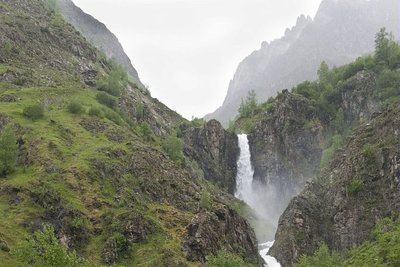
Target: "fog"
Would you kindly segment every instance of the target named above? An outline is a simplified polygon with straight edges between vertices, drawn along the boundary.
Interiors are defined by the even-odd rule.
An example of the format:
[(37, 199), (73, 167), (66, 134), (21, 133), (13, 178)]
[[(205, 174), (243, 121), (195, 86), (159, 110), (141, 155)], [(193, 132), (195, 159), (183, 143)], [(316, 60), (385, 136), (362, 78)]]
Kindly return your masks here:
[(294, 25), (298, 16), (302, 14), (314, 16), (321, 0), (184, 0), (74, 0), (75, 4), (104, 23), (117, 36), (138, 72), (142, 81), (149, 86), (153, 96), (158, 98), (170, 107), (189, 119), (193, 116), (201, 117), (221, 105), (226, 93), (229, 82), (232, 78), (238, 64), (242, 60), (254, 50), (259, 48), (262, 41), (268, 41), (282, 36), (286, 28)]

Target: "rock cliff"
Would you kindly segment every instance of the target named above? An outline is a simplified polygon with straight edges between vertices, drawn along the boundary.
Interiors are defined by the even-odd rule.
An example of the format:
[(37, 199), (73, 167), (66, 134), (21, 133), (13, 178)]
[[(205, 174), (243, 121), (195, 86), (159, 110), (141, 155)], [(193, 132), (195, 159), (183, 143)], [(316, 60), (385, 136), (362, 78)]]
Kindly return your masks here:
[(233, 194), (235, 189), (237, 169), (237, 161), (239, 154), (238, 140), (236, 135), (228, 132), (223, 128), (219, 122), (215, 120), (212, 120), (204, 124), (204, 126), (200, 128), (190, 128), (184, 131), (184, 153), (188, 158), (197, 162), (204, 173), (204, 178), (218, 185)]
[(132, 65), (130, 58), (127, 56), (117, 38), (105, 25), (90, 15), (85, 13), (70, 0), (57, 0), (59, 10), (67, 21), (73, 25), (89, 42), (97, 48), (105, 53), (107, 57), (114, 60), (125, 68), (129, 75), (140, 83), (139, 77), (137, 71)]
[[(249, 142), (254, 172), (254, 180), (263, 186), (267, 201), (274, 204), (269, 205), (268, 214), (275, 223), (293, 196), (298, 194), (309, 180), (316, 175), (320, 170), (323, 153), (331, 144), (332, 134), (335, 121), (315, 106), (315, 101), (299, 94), (302, 90), (296, 89), (292, 92), (284, 90), (270, 103), (268, 108), (255, 116), (256, 123), (253, 131), (249, 136)], [(375, 113), (379, 112), (379, 100), (374, 96), (377, 85), (375, 72), (362, 70), (335, 86), (334, 92), (330, 95), (331, 103), (338, 114), (343, 117), (339, 131), (345, 129), (349, 129), (360, 122), (369, 120)]]
[(285, 90), (278, 95), (272, 108), (257, 122), (254, 133), (249, 135), (249, 142), (254, 170), (254, 180), (260, 182), (265, 186), (265, 194), (276, 194), (274, 199), (270, 200), (272, 204), (268, 214), (273, 217), (273, 221), (277, 222), (279, 216), (285, 208), (290, 199), (302, 190), (306, 181), (315, 175), (318, 170), (322, 151), (324, 147), (323, 136), (323, 127), (318, 121), (318, 117), (315, 111), (311, 106), (309, 100), (300, 95), (294, 94)]
[[(255, 263), (260, 263), (257, 247), (257, 240), (253, 231), (247, 231), (251, 227), (245, 220), (241, 218), (232, 209), (220, 209), (213, 213), (205, 212), (197, 215), (187, 227), (187, 235), (184, 240), (183, 245), (184, 252), (189, 259), (194, 260), (198, 260), (204, 263), (206, 262), (206, 255), (210, 253), (216, 253), (220, 250), (222, 246), (226, 246), (245, 258), (250, 262)], [(240, 246), (236, 246), (232, 244), (240, 244)], [(227, 235), (224, 233), (230, 233)]]
[(341, 250), (350, 249), (371, 238), (371, 232), (378, 221), (400, 211), (400, 174), (399, 170), (400, 146), (399, 136), (400, 130), (400, 108), (398, 104), (394, 107), (386, 110), (371, 120), (358, 127), (349, 137), (341, 148), (337, 150), (329, 166), (296, 197), (292, 200), (280, 219), (276, 240), (271, 252), (284, 266), (289, 266), (297, 260), (301, 254), (309, 255), (313, 253), (321, 242), (325, 242), (331, 249)]

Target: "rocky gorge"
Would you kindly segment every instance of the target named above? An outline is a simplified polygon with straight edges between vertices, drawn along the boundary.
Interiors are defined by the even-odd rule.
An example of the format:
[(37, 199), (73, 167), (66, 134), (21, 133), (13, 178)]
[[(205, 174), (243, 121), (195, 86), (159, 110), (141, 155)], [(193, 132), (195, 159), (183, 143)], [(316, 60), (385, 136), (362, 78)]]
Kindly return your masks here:
[[(365, 256), (352, 250), (376, 240), (375, 229), (385, 219), (396, 223), (400, 210), (399, 180), (400, 176), (400, 105), (400, 45), (383, 29), (376, 34), (375, 53), (362, 57), (347, 65), (331, 68), (324, 61), (316, 74), (317, 80), (302, 82), (290, 90), (285, 89), (263, 104), (251, 99), (243, 102), (238, 116), (228, 130), (217, 120), (187, 120), (152, 96), (142, 83), (118, 41), (104, 25), (75, 7), (71, 1), (15, 0), (0, 2), (0, 209), (3, 218), (0, 222), (0, 259), (4, 266), (231, 266), (264, 266), (258, 251), (258, 242), (263, 242), (269, 248), (275, 235), (275, 242), (269, 251), (283, 266), (318, 266), (300, 265), (325, 245), (329, 251), (323, 258), (338, 254), (340, 259)], [(395, 266), (399, 260), (395, 245), (374, 257), (385, 266)], [(302, 17), (295, 28), (287, 33), (288, 42), (295, 42), (312, 21)], [(384, 227), (385, 239), (389, 243), (398, 240), (394, 227)], [(357, 266), (336, 259), (337, 266)]]

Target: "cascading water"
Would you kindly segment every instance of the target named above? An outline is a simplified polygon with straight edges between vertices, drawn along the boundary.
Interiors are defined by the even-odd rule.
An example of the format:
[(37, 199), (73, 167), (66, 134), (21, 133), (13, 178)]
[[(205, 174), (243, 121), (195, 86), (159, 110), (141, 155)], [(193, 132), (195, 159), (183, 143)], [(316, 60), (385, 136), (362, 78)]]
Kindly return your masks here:
[[(238, 167), (238, 171), (236, 179), (236, 189), (235, 196), (248, 204), (252, 208), (257, 212), (260, 204), (259, 193), (254, 189), (253, 184), (253, 178), (254, 172), (251, 163), (251, 157), (249, 145), (247, 135), (243, 134), (239, 135), (238, 134), (240, 152), (240, 156), (237, 163)], [(273, 241), (272, 241), (259, 244), (260, 254), (266, 263), (265, 267), (281, 267), (281, 265), (277, 262), (275, 258), (267, 255), (268, 251), (273, 244)]]

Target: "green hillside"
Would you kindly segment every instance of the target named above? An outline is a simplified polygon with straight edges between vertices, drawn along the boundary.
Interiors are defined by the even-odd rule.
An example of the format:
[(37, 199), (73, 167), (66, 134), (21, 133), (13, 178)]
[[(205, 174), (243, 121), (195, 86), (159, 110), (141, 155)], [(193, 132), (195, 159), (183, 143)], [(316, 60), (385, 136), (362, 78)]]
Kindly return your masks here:
[[(5, 144), (0, 147), (0, 266), (84, 266), (117, 264), (121, 266), (199, 266), (205, 263), (207, 257), (222, 251), (234, 261), (257, 264), (258, 259), (254, 234), (250, 227), (230, 206), (236, 203), (234, 199), (197, 176), (190, 161), (183, 157), (180, 142), (170, 144), (165, 140), (176, 139), (176, 131), (184, 119), (150, 96), (148, 90), (130, 80), (123, 69), (107, 59), (58, 14), (53, 1), (26, 0), (0, 1), (0, 144)], [(206, 248), (197, 248), (200, 256), (188, 257), (192, 247), (187, 227), (202, 215), (214, 218), (216, 213), (228, 215), (217, 219), (217, 225), (233, 216), (232, 225), (238, 221), (242, 233), (250, 236), (249, 247), (243, 249), (235, 231), (224, 224), (221, 238)], [(185, 252), (183, 248), (185, 241), (189, 244)], [(200, 228), (209, 221), (201, 221)]]

